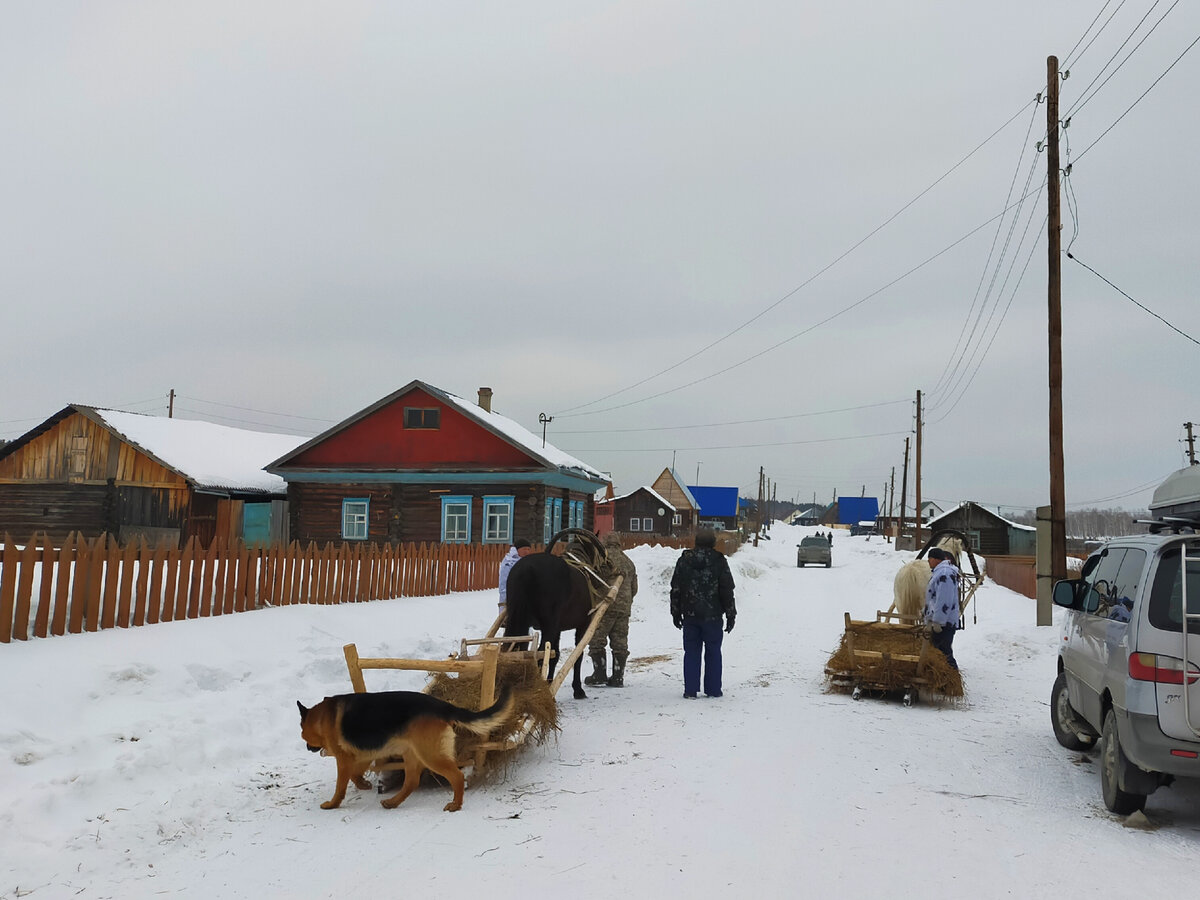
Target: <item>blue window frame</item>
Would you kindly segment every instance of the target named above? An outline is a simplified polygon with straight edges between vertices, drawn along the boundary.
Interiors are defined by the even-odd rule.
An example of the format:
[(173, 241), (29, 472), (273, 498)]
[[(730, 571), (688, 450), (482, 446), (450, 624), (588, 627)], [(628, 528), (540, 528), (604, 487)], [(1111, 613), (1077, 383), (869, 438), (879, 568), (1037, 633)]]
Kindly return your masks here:
[(511, 544), (513, 536), (513, 524), (515, 500), (515, 496), (484, 496), (483, 501), (483, 543), (493, 543)]
[(468, 496), (443, 496), (441, 500), (441, 542), (446, 543), (469, 543), (471, 531), (471, 512), (472, 498)]
[(563, 500), (559, 498), (554, 499), (553, 526), (553, 533), (557, 533), (563, 529)]
[(547, 498), (545, 502), (543, 530), (544, 532), (543, 543), (548, 544), (553, 533), (552, 529), (552, 517), (553, 503), (552, 499)]
[(344, 498), (342, 502), (342, 540), (367, 540), (369, 532), (368, 522), (369, 504), (369, 498)]
[(584, 528), (584, 501), (579, 500), (571, 502), (572, 508), (572, 513), (573, 527), (580, 528)]

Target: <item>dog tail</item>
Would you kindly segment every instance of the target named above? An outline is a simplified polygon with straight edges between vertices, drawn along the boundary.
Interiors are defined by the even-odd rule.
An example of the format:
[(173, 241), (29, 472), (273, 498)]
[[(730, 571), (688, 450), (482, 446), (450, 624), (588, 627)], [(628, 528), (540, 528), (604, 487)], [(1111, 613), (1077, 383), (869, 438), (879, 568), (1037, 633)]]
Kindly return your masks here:
[(498, 700), (486, 709), (478, 711), (472, 711), (460, 709), (453, 721), (467, 730), (481, 736), (485, 736), (511, 718), (516, 702), (510, 686), (504, 685)]

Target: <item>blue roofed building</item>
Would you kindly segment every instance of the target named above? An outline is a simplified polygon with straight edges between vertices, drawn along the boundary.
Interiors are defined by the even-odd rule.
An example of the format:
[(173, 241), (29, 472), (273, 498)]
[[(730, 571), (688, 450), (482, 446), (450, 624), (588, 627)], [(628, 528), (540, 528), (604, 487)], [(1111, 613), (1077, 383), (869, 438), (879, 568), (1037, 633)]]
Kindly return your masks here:
[(877, 519), (879, 512), (878, 497), (839, 497), (835, 505), (836, 511), (836, 523), (852, 526), (862, 522), (873, 522)]
[(717, 528), (728, 530), (736, 530), (738, 523), (738, 514), (739, 508), (737, 487), (704, 486), (687, 486), (687, 490), (694, 496), (700, 507), (699, 522)]

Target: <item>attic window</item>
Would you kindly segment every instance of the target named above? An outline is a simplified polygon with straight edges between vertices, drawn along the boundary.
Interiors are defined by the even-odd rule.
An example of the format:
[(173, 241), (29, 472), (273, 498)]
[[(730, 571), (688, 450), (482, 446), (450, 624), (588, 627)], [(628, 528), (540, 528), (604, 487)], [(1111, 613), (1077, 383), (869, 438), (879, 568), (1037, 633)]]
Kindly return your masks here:
[(440, 408), (425, 408), (405, 407), (404, 412), (404, 428), (409, 429), (438, 429), (440, 424)]

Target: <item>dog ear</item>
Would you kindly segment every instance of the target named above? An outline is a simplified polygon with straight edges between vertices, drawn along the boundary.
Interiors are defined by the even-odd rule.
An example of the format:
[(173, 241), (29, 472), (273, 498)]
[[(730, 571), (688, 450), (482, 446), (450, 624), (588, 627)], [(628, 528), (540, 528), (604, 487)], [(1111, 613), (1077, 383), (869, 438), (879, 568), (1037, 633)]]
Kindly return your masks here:
[(300, 701), (297, 701), (297, 706), (298, 706), (302, 722), (304, 721), (309, 711)]

